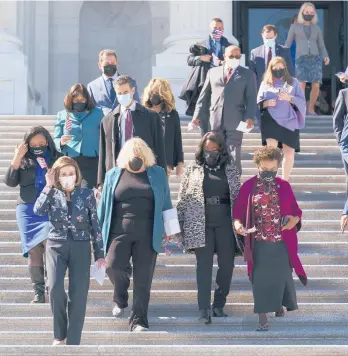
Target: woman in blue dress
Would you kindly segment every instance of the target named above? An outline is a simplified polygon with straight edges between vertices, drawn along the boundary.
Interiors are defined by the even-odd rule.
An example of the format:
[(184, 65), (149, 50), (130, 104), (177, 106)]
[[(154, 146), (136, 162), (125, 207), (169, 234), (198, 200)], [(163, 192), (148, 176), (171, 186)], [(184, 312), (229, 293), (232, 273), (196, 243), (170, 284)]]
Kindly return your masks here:
[(45, 241), (48, 236), (49, 228), (47, 215), (41, 216), (37, 216), (33, 211), (34, 203), (46, 184), (45, 177), (48, 167), (49, 169), (61, 154), (56, 150), (55, 145), (48, 131), (40, 126), (30, 128), (24, 137), (24, 141), (16, 148), (14, 157), (5, 175), (4, 181), (7, 186), (12, 187), (21, 186), (17, 200), (16, 215), (21, 241), (23, 256), (28, 258), (29, 271), (35, 295), (31, 303), (45, 303), (45, 298), (44, 255), (45, 249)]

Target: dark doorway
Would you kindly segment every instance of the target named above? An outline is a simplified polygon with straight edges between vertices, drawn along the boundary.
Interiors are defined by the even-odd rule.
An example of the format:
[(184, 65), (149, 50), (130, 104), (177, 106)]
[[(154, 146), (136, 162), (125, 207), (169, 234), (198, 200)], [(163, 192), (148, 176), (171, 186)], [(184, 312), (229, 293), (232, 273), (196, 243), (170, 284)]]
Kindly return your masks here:
[[(279, 2), (269, 1), (233, 1), (233, 35), (239, 40), (243, 52), (247, 56), (246, 63), (248, 66), (248, 57), (251, 49), (261, 45), (262, 41), (260, 33), (263, 26), (267, 24), (272, 24), (276, 26), (279, 32), (278, 39), (279, 44), (284, 44), (293, 16), (298, 13), (303, 1), (283, 1)], [(321, 87), (322, 97), (326, 103), (322, 102), (322, 105), (317, 109), (321, 113), (325, 112), (325, 106), (331, 114), (334, 102), (341, 85), (335, 74), (340, 71), (344, 71), (347, 65), (347, 48), (345, 44), (347, 40), (347, 31), (345, 21), (345, 16), (347, 9), (347, 4), (343, 1), (317, 1), (313, 2), (317, 9), (318, 17), (318, 24), (322, 29), (326, 46), (330, 57), (330, 66), (323, 66), (323, 82)]]

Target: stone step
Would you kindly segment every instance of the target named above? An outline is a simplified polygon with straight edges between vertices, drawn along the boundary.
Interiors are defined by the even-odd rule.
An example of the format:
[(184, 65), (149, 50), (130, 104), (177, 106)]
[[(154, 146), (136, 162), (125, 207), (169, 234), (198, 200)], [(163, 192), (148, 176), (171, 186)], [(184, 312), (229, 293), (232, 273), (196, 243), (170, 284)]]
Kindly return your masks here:
[[(242, 344), (248, 345), (252, 341), (253, 344), (274, 344), (274, 338), (277, 338), (276, 344), (292, 344), (305, 343), (316, 344), (323, 343), (324, 338), (329, 344), (346, 345), (347, 343), (346, 336), (348, 332), (348, 327), (345, 325), (334, 325), (330, 327), (323, 325), (301, 325), (295, 328), (290, 328), (286, 325), (281, 325), (282, 322), (274, 322), (272, 330), (266, 333), (262, 333), (255, 331), (256, 323), (242, 326), (231, 326), (227, 328), (223, 325), (214, 325), (210, 327), (198, 324), (194, 327), (190, 326), (178, 328), (175, 324), (172, 328), (166, 327), (165, 330), (161, 328), (157, 331), (153, 327), (150, 332), (137, 333), (133, 333), (125, 331), (115, 331), (112, 327), (108, 330), (99, 331), (101, 330), (84, 331), (82, 335), (82, 345), (149, 345), (185, 345), (200, 344), (215, 345)], [(52, 343), (52, 331), (2, 331), (0, 334), (0, 342), (3, 346), (5, 344), (20, 345), (48, 345)], [(63, 347), (58, 348), (63, 351)], [(166, 355), (170, 355), (169, 351)]]
[[(51, 317), (52, 315), (49, 303), (33, 305), (28, 303), (0, 303), (1, 317), (31, 317), (37, 315), (41, 317)], [(157, 304), (150, 302), (149, 309), (149, 317), (177, 317), (183, 316), (197, 317), (197, 303), (187, 304)], [(298, 315), (311, 314), (315, 316), (319, 313), (324, 316), (342, 314), (346, 317), (346, 312), (348, 303), (298, 303), (299, 310), (287, 314), (287, 318)], [(91, 317), (109, 317), (114, 304), (111, 300), (107, 300), (94, 303), (88, 300), (87, 307), (86, 316)], [(227, 303), (223, 309), (229, 316), (242, 317), (252, 314), (254, 305), (253, 303)], [(126, 315), (129, 313), (130, 307), (126, 308)], [(269, 317), (272, 318), (272, 313), (268, 313)]]
[[(25, 259), (23, 258), (21, 264), (15, 265), (0, 265), (0, 276), (1, 285), (5, 285), (9, 286), (23, 281), (23, 284), (30, 284), (27, 264)], [(154, 273), (155, 278), (170, 278), (179, 276), (183, 276), (189, 278), (195, 278), (196, 274), (196, 264), (195, 263), (184, 265), (176, 264), (174, 263), (165, 265), (161, 264), (156, 264), (155, 275)], [(348, 264), (346, 265), (304, 265), (306, 272), (310, 278), (346, 278), (348, 275)], [(243, 264), (236, 264), (234, 268), (233, 277), (245, 278), (246, 274), (246, 266), (243, 262)], [(213, 267), (213, 276), (215, 277), (218, 267), (215, 259), (215, 263)], [(108, 278), (105, 281), (108, 287), (111, 287)], [(16, 280), (9, 280), (12, 278), (16, 278)], [(94, 281), (93, 278), (90, 279)]]
[[(196, 290), (197, 287), (195, 273), (191, 273), (193, 274), (181, 276), (180, 274), (159, 276), (156, 274), (152, 283), (152, 290), (175, 290), (179, 289), (184, 291), (189, 290)], [(307, 291), (316, 290), (326, 290), (334, 292), (337, 291), (348, 290), (348, 277), (314, 277), (310, 276)], [(0, 277), (0, 285), (2, 290), (32, 290), (30, 278), (26, 277)], [(231, 290), (239, 290), (237, 291), (251, 290), (251, 284), (247, 277), (246, 267), (244, 270), (244, 276), (234, 276), (231, 285)], [(101, 287), (93, 278), (91, 281), (91, 290), (102, 290), (109, 291), (113, 289), (111, 282), (107, 279)], [(299, 280), (295, 279), (295, 285), (297, 289), (300, 289), (302, 285)], [(212, 282), (212, 290), (214, 290), (215, 282)], [(66, 286), (68, 289), (68, 280), (66, 280)], [(133, 284), (131, 279), (131, 289)]]
[[(297, 290), (297, 298), (299, 303), (308, 303), (314, 301), (318, 303), (348, 303), (348, 296), (346, 290), (315, 289), (311, 289), (304, 287)], [(151, 289), (151, 299), (150, 303), (163, 304), (173, 303), (174, 304), (185, 303), (196, 303), (197, 295), (197, 290), (173, 290), (161, 290)], [(0, 303), (28, 303), (33, 298), (33, 291), (29, 289), (25, 290), (21, 289), (9, 290), (0, 289)], [(231, 290), (227, 299), (228, 303), (250, 303), (254, 302), (250, 285), (248, 290)], [(88, 300), (93, 303), (98, 303), (107, 300), (112, 301), (113, 290), (95, 290), (91, 289), (89, 292)], [(128, 289), (131, 296), (133, 293), (132, 289)], [(129, 305), (133, 304), (130, 297)]]
[[(133, 356), (141, 354), (143, 356), (180, 356), (184, 355), (197, 356), (219, 356), (223, 355), (244, 356), (294, 356), (294, 352), (299, 356), (322, 356), (326, 355), (335, 356), (346, 356), (348, 352), (348, 346), (343, 346), (346, 344), (343, 339), (325, 339), (327, 344), (333, 345), (320, 345), (320, 340), (316, 339), (313, 340), (304, 338), (299, 342), (303, 345), (296, 345), (297, 341), (296, 338), (285, 340), (278, 337), (279, 338), (274, 340), (267, 338), (251, 338), (252, 346), (246, 339), (236, 338), (236, 345), (222, 345), (217, 342), (210, 345), (192, 345), (192, 343), (187, 343), (187, 345), (177, 344), (169, 345), (117, 345), (117, 340), (115, 345), (108, 345), (68, 346), (60, 346), (58, 349), (49, 345), (49, 340), (46, 345), (16, 345), (0, 346), (0, 354), (12, 356), (14, 355), (18, 356), (23, 354), (33, 356), (39, 355), (44, 356), (91, 355), (95, 356), (104, 355)], [(83, 334), (84, 338), (88, 339), (89, 334)], [(277, 345), (273, 344), (277, 339)], [(233, 343), (233, 336), (230, 341)]]

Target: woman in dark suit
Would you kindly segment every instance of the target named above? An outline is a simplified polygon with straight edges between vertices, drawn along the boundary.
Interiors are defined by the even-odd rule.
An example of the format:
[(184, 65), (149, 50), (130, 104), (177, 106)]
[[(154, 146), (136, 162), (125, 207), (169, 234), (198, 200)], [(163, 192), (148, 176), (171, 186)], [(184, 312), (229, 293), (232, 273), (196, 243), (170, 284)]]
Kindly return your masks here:
[(234, 202), (239, 192), (240, 184), (240, 178), (239, 171), (230, 159), (226, 149), (223, 137), (215, 132), (209, 132), (202, 138), (196, 154), (196, 161), (186, 169), (181, 183), (177, 206), (179, 220), (182, 230), (183, 245), (186, 251), (195, 253), (197, 262), (196, 270), (198, 293), (199, 321), (206, 324), (211, 324), (211, 289), (213, 262), (213, 257), (216, 252), (218, 259), (218, 267), (214, 297), (212, 308), (214, 317), (227, 317), (223, 309), (230, 290), (230, 286), (234, 265), (234, 256), (243, 248), (236, 240), (232, 225), (233, 218), (232, 213)]
[(24, 257), (28, 257), (29, 272), (32, 282), (35, 295), (31, 303), (45, 303), (45, 295), (44, 263), (45, 241), (48, 238), (49, 226), (47, 214), (40, 217), (35, 214), (33, 210), (34, 204), (37, 198), (45, 186), (45, 176), (47, 168), (51, 167), (60, 155), (57, 151), (54, 143), (48, 131), (40, 126), (30, 128), (24, 137), (24, 140), (17, 148), (12, 162), (5, 175), (4, 181), (7, 186), (12, 187), (20, 186), (20, 192), (17, 200), (16, 217), (21, 239), (21, 246)]
[(162, 120), (164, 133), (165, 149), (168, 169), (167, 170), (168, 175), (170, 175), (172, 170), (176, 167), (176, 174), (178, 177), (182, 175), (184, 162), (184, 157), (182, 143), (182, 139), (179, 114), (175, 109), (175, 102), (173, 94), (168, 81), (161, 78), (153, 78), (144, 90), (143, 103), (144, 106), (158, 112)]
[(65, 155), (71, 157), (77, 162), (82, 173), (83, 181), (82, 185), (91, 189), (96, 187), (97, 181), (98, 162), (99, 152), (99, 140), (100, 124), (104, 116), (102, 109), (95, 107), (94, 103), (91, 99), (88, 91), (83, 84), (77, 83), (71, 87), (64, 100), (64, 104), (65, 110), (58, 112), (57, 117), (54, 134), (54, 139), (57, 150), (61, 152)]

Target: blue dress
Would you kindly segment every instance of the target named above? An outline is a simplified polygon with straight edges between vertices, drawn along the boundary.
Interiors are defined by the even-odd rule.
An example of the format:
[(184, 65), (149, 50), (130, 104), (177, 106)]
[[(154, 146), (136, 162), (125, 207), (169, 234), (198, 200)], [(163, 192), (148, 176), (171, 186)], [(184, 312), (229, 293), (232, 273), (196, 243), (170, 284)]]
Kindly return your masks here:
[[(30, 203), (18, 204), (16, 208), (16, 218), (21, 240), (21, 246), (22, 252), (24, 257), (28, 257), (28, 252), (33, 248), (39, 244), (47, 239), (49, 231), (48, 215), (40, 216), (36, 215), (33, 211), (33, 209), (35, 202)], [(45, 179), (46, 169), (42, 169), (38, 164), (36, 170), (36, 177), (35, 186), (37, 190), (37, 198), (45, 186), (46, 182)], [(44, 157), (48, 165), (49, 163), (49, 154)]]

